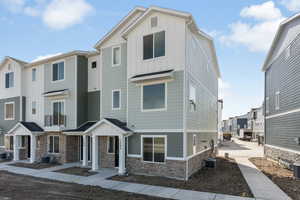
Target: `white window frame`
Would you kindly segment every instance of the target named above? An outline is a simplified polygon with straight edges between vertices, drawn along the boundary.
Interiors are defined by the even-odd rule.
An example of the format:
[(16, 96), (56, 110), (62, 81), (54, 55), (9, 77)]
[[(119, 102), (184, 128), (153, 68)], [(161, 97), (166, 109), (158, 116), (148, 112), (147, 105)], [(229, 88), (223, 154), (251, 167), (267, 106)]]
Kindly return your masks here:
[(275, 109), (278, 110), (280, 109), (280, 91), (277, 91), (275, 94)]
[[(107, 154), (115, 154), (116, 150), (115, 152), (115, 136), (108, 136), (107, 139)], [(109, 138), (112, 137), (113, 137), (113, 152), (111, 152), (113, 153), (109, 152), (109, 145), (110, 141)]]
[[(31, 104), (31, 113), (32, 115), (36, 115), (37, 113), (37, 102), (36, 101), (32, 101)], [(33, 113), (33, 105), (35, 102), (35, 113)]]
[[(60, 136), (58, 135), (48, 135), (47, 140), (47, 153), (50, 154), (60, 154)], [(58, 140), (58, 144), (59, 150), (58, 148), (58, 153), (54, 152), (51, 152), (50, 151), (50, 147), (49, 149), (50, 143), (50, 137), (58, 137), (59, 139)], [(53, 151), (54, 151), (54, 145), (55, 147), (54, 141), (55, 141), (53, 138)]]
[[(122, 59), (122, 53), (121, 46), (119, 45), (117, 46), (112, 47), (112, 67), (116, 67), (121, 65), (122, 61), (121, 57)], [(114, 64), (114, 49), (117, 49), (115, 48), (119, 48), (120, 52), (120, 56), (119, 60), (120, 62), (116, 64)]]
[[(162, 82), (146, 83), (142, 84), (141, 87), (141, 111), (144, 112), (152, 112), (167, 111), (167, 107), (168, 107), (167, 103), (168, 95), (167, 97), (168, 92), (166, 91), (168, 91), (167, 82), (164, 81)], [(159, 84), (165, 84), (165, 106), (164, 108), (154, 109), (144, 109), (143, 107), (143, 103), (144, 91), (143, 93), (144, 86), (154, 85), (158, 85)]]
[[(142, 162), (147, 163), (164, 164), (166, 164), (167, 156), (167, 135), (141, 135), (141, 154)], [(165, 142), (165, 149), (164, 147), (165, 151), (164, 162), (154, 162), (154, 138), (164, 138)], [(152, 138), (153, 140), (153, 161), (144, 161), (143, 146), (143, 138)]]
[[(4, 88), (7, 89), (14, 88), (15, 87), (15, 73), (14, 71), (8, 71), (10, 72), (5, 72), (4, 75)], [(9, 74), (12, 73), (14, 74), (13, 76), (14, 76), (13, 82), (13, 86), (8, 85), (10, 86), (8, 88), (6, 88), (6, 74)]]
[[(164, 59), (162, 58), (166, 57), (166, 49), (167, 45), (166, 44), (167, 44), (166, 39), (166, 30), (159, 30), (161, 31), (156, 31), (149, 34), (144, 35), (142, 36), (142, 40), (143, 44), (144, 45), (144, 41), (144, 37), (151, 35), (153, 35), (153, 57), (148, 59), (144, 59), (144, 48), (145, 47), (143, 46), (142, 59), (143, 62), (147, 62), (147, 61), (149, 62), (150, 60), (150, 62), (156, 59)], [(156, 33), (160, 33), (161, 32), (165, 32), (165, 54), (164, 56), (155, 57), (155, 35)]]
[[(4, 120), (8, 121), (11, 120), (15, 120), (15, 102), (5, 102), (4, 107)], [(9, 105), (7, 104), (12, 104), (13, 106), (13, 117), (11, 118), (6, 118), (6, 105)]]
[(265, 101), (266, 105), (265, 104), (266, 107), (266, 113), (269, 113), (270, 111), (270, 104), (269, 97), (266, 97), (266, 103)]
[(55, 100), (51, 101), (51, 114), (52, 118), (54, 115), (53, 110), (54, 112), (54, 103), (61, 102), (65, 103), (64, 104), (64, 111), (63, 115), (66, 116), (66, 105), (65, 100)]
[(36, 82), (37, 78), (37, 68), (32, 68), (31, 73), (32, 78), (32, 82)]
[[(61, 60), (53, 62), (51, 64), (51, 82), (54, 83), (61, 82), (65, 80), (66, 78), (66, 64), (65, 60)], [(53, 80), (54, 76), (53, 78), (53, 66), (54, 64), (58, 64), (61, 63), (62, 61), (64, 64), (64, 78), (60, 80)]]
[[(158, 27), (159, 17), (157, 16), (152, 16), (150, 19), (150, 25), (151, 29), (156, 28)], [(157, 23), (156, 26), (152, 27), (152, 19), (155, 18), (157, 19)]]
[[(111, 104), (112, 102), (112, 110), (121, 110), (121, 101), (122, 103), (121, 98), (121, 89), (115, 89), (113, 90), (112, 91), (112, 97), (111, 100), (112, 98)], [(119, 99), (119, 107), (118, 108), (114, 108), (114, 92), (119, 92), (119, 96), (120, 94)]]

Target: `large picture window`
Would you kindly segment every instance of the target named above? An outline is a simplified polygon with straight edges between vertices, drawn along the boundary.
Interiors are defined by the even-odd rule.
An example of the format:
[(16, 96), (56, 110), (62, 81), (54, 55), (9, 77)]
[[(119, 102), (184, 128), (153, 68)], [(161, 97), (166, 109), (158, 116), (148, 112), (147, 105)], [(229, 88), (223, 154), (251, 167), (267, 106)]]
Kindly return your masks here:
[(52, 81), (55, 81), (64, 80), (65, 76), (64, 62), (58, 62), (60, 63), (56, 63), (52, 65)]
[(162, 84), (146, 85), (142, 86), (142, 109), (145, 111), (150, 110), (148, 111), (155, 110), (162, 110), (166, 108), (166, 83), (160, 83)]
[(50, 153), (59, 153), (59, 136), (49, 136), (49, 144), (48, 142), (49, 146), (48, 151)]
[(143, 161), (150, 162), (162, 163), (165, 162), (166, 150), (166, 144), (165, 137), (163, 136), (144, 136), (142, 137), (143, 143)]
[(13, 120), (15, 119), (15, 115), (14, 111), (15, 113), (14, 109), (15, 110), (14, 106), (14, 102), (8, 102), (10, 103), (5, 103), (4, 106), (5, 106), (4, 109), (4, 116), (5, 114), (4, 119), (7, 120)]
[(163, 56), (165, 56), (165, 31), (163, 31), (149, 35), (143, 37), (143, 59), (145, 60)]
[(5, 76), (5, 88), (10, 88), (14, 87), (14, 72), (8, 72), (10, 73), (6, 73)]

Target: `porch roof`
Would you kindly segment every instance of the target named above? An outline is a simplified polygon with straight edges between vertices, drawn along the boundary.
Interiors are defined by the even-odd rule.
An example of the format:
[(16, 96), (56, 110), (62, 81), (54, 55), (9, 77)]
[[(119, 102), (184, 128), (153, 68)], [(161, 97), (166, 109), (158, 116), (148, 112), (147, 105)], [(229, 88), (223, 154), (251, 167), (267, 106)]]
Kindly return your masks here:
[(82, 133), (89, 129), (91, 127), (98, 122), (96, 121), (91, 121), (87, 122), (82, 125), (76, 129), (64, 130), (63, 132), (67, 134), (72, 133)]
[(8, 131), (7, 135), (12, 135), (10, 136), (17, 135), (39, 135), (43, 133), (44, 131), (40, 126), (33, 122), (18, 122), (12, 129)]

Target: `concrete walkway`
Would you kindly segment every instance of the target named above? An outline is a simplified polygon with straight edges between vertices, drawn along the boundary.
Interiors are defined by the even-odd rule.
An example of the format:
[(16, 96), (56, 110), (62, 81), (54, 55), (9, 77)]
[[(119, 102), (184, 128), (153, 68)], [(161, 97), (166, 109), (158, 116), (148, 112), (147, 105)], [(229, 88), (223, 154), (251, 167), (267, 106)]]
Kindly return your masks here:
[(194, 191), (165, 187), (147, 185), (123, 182), (110, 180), (106, 180), (107, 178), (117, 174), (117, 171), (112, 169), (101, 169), (98, 174), (87, 177), (77, 176), (54, 172), (53, 171), (74, 166), (78, 166), (77, 163), (68, 164), (51, 168), (39, 170), (11, 166), (7, 165), (9, 163), (2, 163), (0, 166), (0, 170), (4, 170), (10, 172), (18, 174), (27, 175), (40, 178), (44, 178), (52, 180), (56, 180), (65, 182), (81, 184), (84, 185), (99, 186), (103, 188), (108, 189), (133, 193), (158, 197), (174, 199), (181, 200), (255, 200), (252, 198), (247, 198), (227, 195)]
[(263, 157), (263, 147), (259, 147), (256, 143), (246, 142), (238, 140), (234, 140), (234, 142), (229, 142), (225, 143), (223, 147), (219, 150), (219, 154), (223, 157), (225, 153), (229, 153), (229, 156), (235, 159), (238, 164), (241, 171), (253, 194), (256, 199), (263, 200), (291, 200), (291, 198), (285, 193), (275, 184), (256, 167), (253, 163), (248, 160), (251, 157)]

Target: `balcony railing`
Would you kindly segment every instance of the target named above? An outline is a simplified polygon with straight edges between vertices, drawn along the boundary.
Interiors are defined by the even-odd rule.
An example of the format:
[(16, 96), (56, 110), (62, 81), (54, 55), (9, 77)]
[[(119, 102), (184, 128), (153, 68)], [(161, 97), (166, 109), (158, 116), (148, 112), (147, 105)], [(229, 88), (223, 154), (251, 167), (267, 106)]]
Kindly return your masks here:
[(58, 114), (60, 115), (45, 115), (44, 122), (45, 127), (66, 127), (67, 117), (68, 116), (64, 115)]

